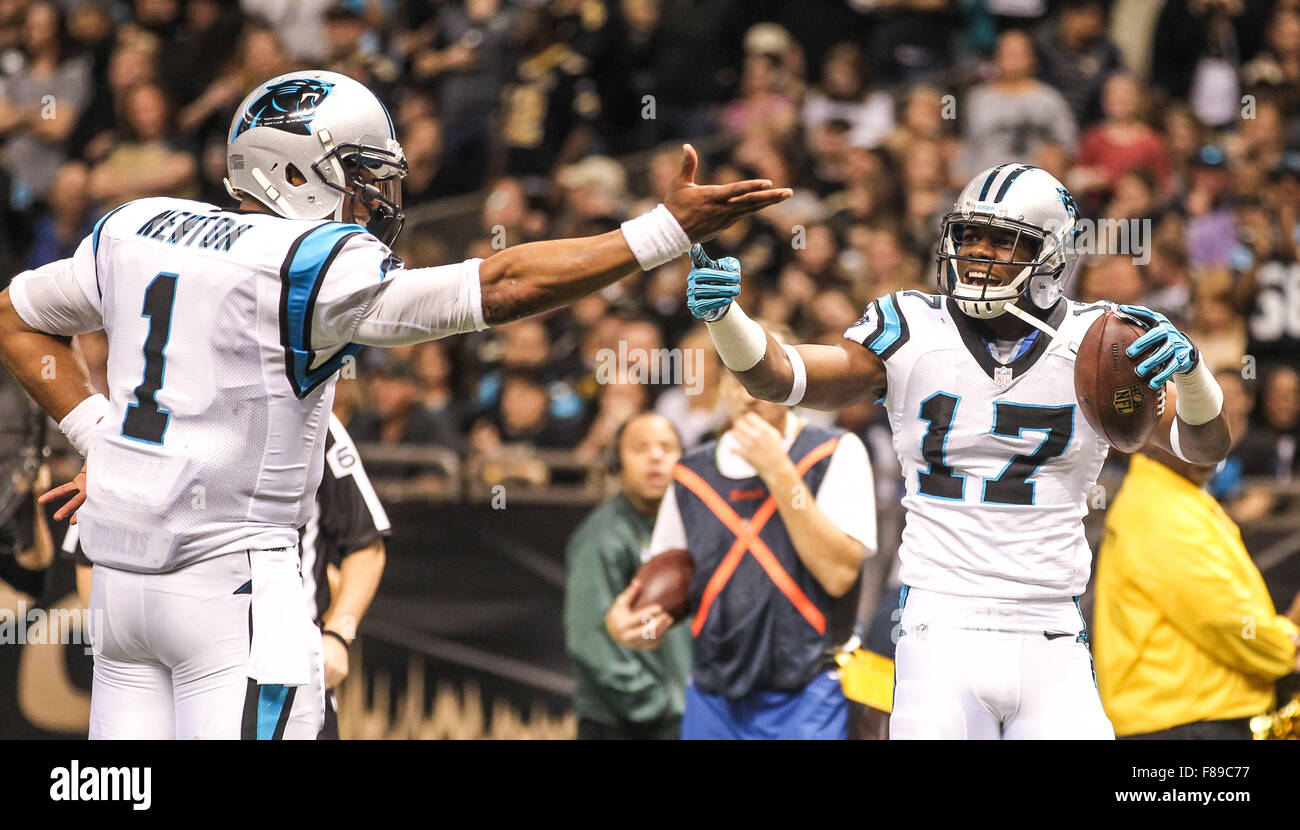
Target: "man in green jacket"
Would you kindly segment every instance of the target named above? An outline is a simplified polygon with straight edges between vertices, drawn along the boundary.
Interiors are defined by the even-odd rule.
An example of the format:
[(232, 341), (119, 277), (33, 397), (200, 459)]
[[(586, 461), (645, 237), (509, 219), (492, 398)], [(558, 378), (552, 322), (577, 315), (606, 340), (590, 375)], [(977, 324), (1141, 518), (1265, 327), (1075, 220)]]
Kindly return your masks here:
[(567, 551), (568, 578), (565, 605), (566, 646), (573, 661), (577, 687), (575, 702), (579, 739), (674, 739), (680, 737), (685, 685), (691, 658), (690, 634), (685, 626), (668, 631), (657, 650), (632, 651), (614, 642), (605, 630), (605, 613), (617, 595), (625, 589), (642, 563), (642, 555), (648, 545), (659, 505), (672, 480), (672, 471), (681, 453), (680, 439), (672, 425), (660, 415), (642, 412), (621, 425), (611, 450), (621, 483), (621, 491), (603, 502), (581, 523), (570, 540)]

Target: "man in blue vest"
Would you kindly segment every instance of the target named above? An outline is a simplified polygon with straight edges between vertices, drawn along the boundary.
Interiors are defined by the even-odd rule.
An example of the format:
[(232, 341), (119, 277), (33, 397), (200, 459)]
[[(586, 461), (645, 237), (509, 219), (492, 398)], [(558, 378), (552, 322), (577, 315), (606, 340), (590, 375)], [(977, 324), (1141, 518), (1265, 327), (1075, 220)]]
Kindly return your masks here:
[[(648, 552), (649, 558), (669, 549), (688, 549), (696, 563), (686, 621), (692, 633), (692, 678), (686, 690), (683, 739), (845, 739), (848, 707), (828, 654), (849, 637), (856, 605), (855, 589), (863, 557), (875, 554), (876, 532), (873, 479), (864, 444), (852, 434), (807, 423), (786, 406), (754, 399), (732, 377), (725, 376), (724, 391), (732, 421), (723, 437), (682, 456), (660, 507)], [(608, 612), (607, 625), (628, 648), (655, 648), (663, 638), (647, 637), (643, 610), (631, 611), (631, 591), (623, 592)], [(661, 630), (673, 622), (660, 613), (648, 624)]]

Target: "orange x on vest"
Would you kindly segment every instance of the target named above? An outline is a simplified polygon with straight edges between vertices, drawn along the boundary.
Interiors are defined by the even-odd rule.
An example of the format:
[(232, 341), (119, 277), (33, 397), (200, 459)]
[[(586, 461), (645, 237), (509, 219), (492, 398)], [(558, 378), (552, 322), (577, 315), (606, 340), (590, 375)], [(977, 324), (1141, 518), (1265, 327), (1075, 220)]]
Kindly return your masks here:
[[(737, 538), (707, 583), (699, 608), (692, 622), (692, 634), (697, 637), (706, 623), (711, 606), (738, 566), (747, 551), (753, 555), (779, 589), (819, 634), (824, 634), (826, 627), (825, 617), (787, 573), (771, 550), (759, 537), (759, 533), (777, 510), (777, 501), (770, 494), (747, 524), (726, 501), (697, 474), (680, 464), (674, 468), (674, 478), (694, 493)], [(815, 464), (832, 453), (838, 442), (837, 438), (827, 441), (813, 449), (796, 464), (796, 471), (800, 478)]]

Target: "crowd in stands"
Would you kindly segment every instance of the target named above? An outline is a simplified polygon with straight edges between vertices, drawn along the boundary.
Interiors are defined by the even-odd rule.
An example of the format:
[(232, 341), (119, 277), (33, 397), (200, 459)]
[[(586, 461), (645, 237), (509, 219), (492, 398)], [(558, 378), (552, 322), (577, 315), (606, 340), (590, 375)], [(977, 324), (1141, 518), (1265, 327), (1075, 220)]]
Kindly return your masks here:
[[(655, 205), (678, 168), (683, 139), (701, 147), (703, 181), (762, 178), (796, 188), (794, 200), (734, 226), (707, 246), (710, 256), (737, 256), (745, 267), (742, 303), (751, 316), (791, 327), (803, 342), (836, 342), (875, 296), (903, 288), (934, 292), (938, 221), (971, 175), (1007, 160), (1038, 165), (1068, 185), (1084, 216), (1102, 229), (1069, 294), (1153, 306), (1188, 329), (1214, 368), (1242, 378), (1224, 389), (1249, 430), (1211, 486), (1240, 519), (1265, 515), (1281, 502), (1246, 485), (1257, 476), (1288, 484), (1300, 461), (1300, 0), (983, 0), (821, 0), (811, 3), (734, 0), (139, 0), (1, 0), (0, 16), (0, 259), (6, 276), (70, 254), (106, 209), (156, 193), (233, 205), (223, 186), (227, 132), (236, 107), (256, 83), (292, 69), (322, 67), (361, 79), (387, 103), (411, 167), (403, 195), (412, 220), (395, 248), (410, 267), (442, 264), (535, 239), (600, 233)], [(724, 424), (713, 349), (685, 309), (685, 257), (551, 314), (476, 334), (399, 350), (363, 352), (357, 379), (340, 382), (338, 399), (357, 441), (442, 446), (467, 457), (522, 443), (599, 460), (620, 422), (652, 407), (677, 424), (689, 448)], [(864, 435), (883, 476), (893, 462), (881, 409), (866, 405), (830, 417)], [(448, 230), (421, 215), (449, 197), (474, 200), (477, 220)], [(600, 367), (618, 354), (664, 357), (651, 384)]]

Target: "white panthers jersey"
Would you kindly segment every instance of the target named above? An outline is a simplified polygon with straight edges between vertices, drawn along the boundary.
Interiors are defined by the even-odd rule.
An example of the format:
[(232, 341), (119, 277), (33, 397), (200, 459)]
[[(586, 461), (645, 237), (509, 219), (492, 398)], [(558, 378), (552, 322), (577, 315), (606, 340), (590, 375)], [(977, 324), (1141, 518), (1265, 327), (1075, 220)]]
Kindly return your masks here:
[(878, 298), (844, 335), (879, 354), (887, 369), (886, 406), (906, 484), (906, 522), (900, 550), (900, 576), (904, 584), (946, 594), (1007, 599), (1049, 598), (1080, 595), (1088, 582), (1091, 560), (1082, 522), (1089, 497), (1109, 448), (1078, 410), (1074, 385), (1074, 356), (1067, 343), (1080, 341), (1092, 321), (1109, 306), (1062, 300), (1047, 320), (1062, 336), (1058, 340), (1036, 331), (1019, 345), (1017, 355), (1005, 365), (995, 358), (969, 318), (945, 297), (909, 290)]
[[(388, 248), (358, 225), (324, 221), (290, 220), (268, 214), (223, 210), (203, 202), (149, 197), (123, 205), (102, 218), (71, 260), (75, 281), (102, 318), (109, 344), (107, 374), (110, 410), (91, 437), (87, 453), (89, 495), (77, 514), (84, 551), (93, 562), (136, 572), (166, 572), (224, 552), (295, 546), (320, 480), (336, 370), (361, 347), (349, 342), (365, 307), (380, 293), (380, 283), (401, 264)], [(58, 304), (36, 302), (33, 286), (20, 299), (31, 317)], [(88, 321), (65, 332), (50, 324), (41, 330), (69, 333), (99, 327)]]

